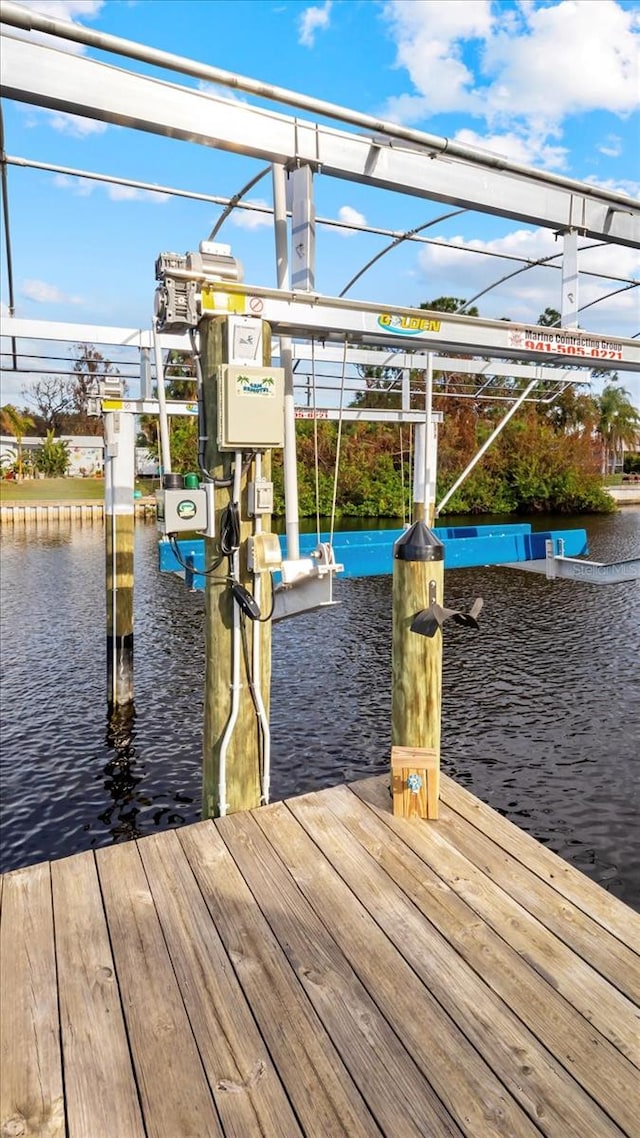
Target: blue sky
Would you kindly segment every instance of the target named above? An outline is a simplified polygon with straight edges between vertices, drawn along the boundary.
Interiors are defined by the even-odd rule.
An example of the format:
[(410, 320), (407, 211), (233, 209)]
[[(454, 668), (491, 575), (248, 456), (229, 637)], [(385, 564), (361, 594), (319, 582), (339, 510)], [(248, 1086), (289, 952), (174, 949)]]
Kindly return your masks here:
[[(623, 0), (584, 0), (493, 2), (489, 0), (330, 0), (312, 5), (291, 0), (32, 0), (32, 8), (326, 100), (500, 153), (514, 160), (616, 188), (638, 198), (640, 186), (640, 5)], [(148, 327), (152, 311), (155, 257), (159, 251), (195, 249), (221, 212), (215, 206), (10, 167), (9, 190), (17, 313), (26, 317)], [(4, 101), (6, 149), (10, 155), (230, 197), (262, 167), (254, 160)], [(468, 213), (433, 227), (434, 245), (405, 244), (382, 259), (348, 294), (354, 298), (414, 306), (444, 293), (469, 298), (518, 264), (472, 253), (469, 248), (536, 258), (561, 250), (552, 233), (478, 213)], [(396, 230), (416, 227), (446, 211), (441, 205), (318, 176), (315, 181), (317, 215)], [(384, 237), (320, 228), (317, 240), (317, 290), (333, 296), (386, 242)], [(533, 321), (547, 305), (559, 307), (560, 272), (536, 268), (491, 291), (478, 302), (482, 315)], [(247, 282), (275, 285), (275, 260), (270, 219), (236, 211), (218, 235), (244, 263)], [(590, 330), (632, 336), (640, 330), (640, 289), (632, 289), (586, 310), (580, 324)], [(640, 276), (640, 255), (613, 245), (584, 253), (580, 267), (635, 280)], [(585, 274), (581, 281), (580, 303), (588, 303), (620, 286)], [(269, 176), (250, 193), (249, 200), (272, 203)], [(640, 407), (640, 376), (625, 375), (623, 381)], [(2, 403), (19, 398), (14, 382), (4, 376)], [(7, 299), (3, 245), (1, 298)], [(162, 73), (163, 78), (196, 85), (197, 81)]]

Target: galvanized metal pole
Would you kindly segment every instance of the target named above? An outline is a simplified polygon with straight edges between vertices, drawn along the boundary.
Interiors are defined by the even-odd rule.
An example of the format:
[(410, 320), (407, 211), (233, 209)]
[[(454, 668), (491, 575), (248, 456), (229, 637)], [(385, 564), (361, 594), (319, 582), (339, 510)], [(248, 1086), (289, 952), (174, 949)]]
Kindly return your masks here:
[(133, 610), (134, 574), (134, 515), (135, 435), (134, 416), (131, 412), (105, 412), (105, 519), (107, 690), (108, 705), (111, 711), (132, 703), (134, 694), (134, 641)]
[(579, 282), (577, 233), (576, 229), (569, 229), (563, 235), (562, 280), (561, 305), (561, 326), (565, 328), (577, 328), (578, 324), (579, 302)]
[(444, 546), (420, 519), (397, 540), (393, 551), (392, 616), (392, 784), (395, 812), (434, 818), (438, 815), (439, 773), (441, 726), (442, 650), (442, 633), (439, 628), (431, 639), (411, 631), (411, 625), (415, 616), (435, 602), (442, 605), (444, 585)]
[[(292, 341), (290, 337), (280, 336), (280, 356), (285, 375), (284, 416), (284, 445), (283, 464), (285, 507), (285, 524), (287, 557), (292, 560), (299, 559), (299, 516), (294, 389), (293, 382)], [(278, 288), (289, 289), (289, 264), (285, 180), (284, 166), (273, 164), (273, 188), (277, 278)]]
[(170, 449), (170, 439), (164, 377), (164, 369), (159, 332), (155, 319), (152, 323), (152, 336), (154, 348), (156, 371), (157, 394), (159, 407), (158, 421), (159, 425), (160, 460), (161, 474), (172, 472)]

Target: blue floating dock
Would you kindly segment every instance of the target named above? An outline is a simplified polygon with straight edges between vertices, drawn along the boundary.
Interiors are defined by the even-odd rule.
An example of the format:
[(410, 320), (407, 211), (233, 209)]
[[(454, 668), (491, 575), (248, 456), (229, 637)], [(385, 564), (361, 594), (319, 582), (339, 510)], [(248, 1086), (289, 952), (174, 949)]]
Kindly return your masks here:
[[(434, 528), (433, 532), (444, 544), (446, 569), (459, 569), (545, 559), (547, 541), (552, 540), (556, 551), (561, 539), (564, 544), (564, 557), (577, 557), (586, 555), (588, 551), (586, 530), (579, 529), (533, 532), (530, 523), (508, 525), (489, 525)], [(405, 531), (401, 529), (336, 532), (332, 540), (336, 561), (345, 566), (340, 578), (354, 578), (390, 574), (392, 570), (392, 552), (394, 543)], [(190, 587), (204, 588), (204, 539), (177, 541), (181, 559), (190, 566)], [(159, 569), (185, 577), (186, 570), (180, 565), (168, 541), (159, 541)], [(300, 556), (308, 556), (317, 544), (317, 534), (300, 534)], [(281, 549), (285, 555), (285, 536), (280, 534)], [(329, 541), (329, 533), (321, 533), (321, 541)]]

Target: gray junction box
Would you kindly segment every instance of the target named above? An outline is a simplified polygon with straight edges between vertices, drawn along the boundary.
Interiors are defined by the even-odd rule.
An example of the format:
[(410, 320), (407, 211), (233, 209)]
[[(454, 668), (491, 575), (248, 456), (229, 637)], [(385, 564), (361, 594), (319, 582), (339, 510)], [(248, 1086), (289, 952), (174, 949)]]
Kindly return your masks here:
[(161, 489), (156, 492), (156, 502), (157, 506), (156, 515), (157, 529), (164, 535), (183, 532), (206, 530), (207, 526), (207, 519), (208, 515), (206, 495), (204, 489)]
[(250, 366), (226, 365), (219, 368), (218, 409), (218, 445), (220, 450), (264, 450), (284, 447), (284, 372), (282, 368), (258, 368)]

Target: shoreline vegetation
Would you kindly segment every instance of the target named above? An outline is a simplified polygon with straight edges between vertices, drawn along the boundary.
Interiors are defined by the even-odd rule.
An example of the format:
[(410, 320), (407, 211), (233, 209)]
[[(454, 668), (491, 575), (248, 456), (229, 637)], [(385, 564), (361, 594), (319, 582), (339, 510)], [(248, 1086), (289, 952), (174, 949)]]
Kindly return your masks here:
[[(640, 446), (640, 413), (618, 382), (617, 373), (591, 373), (593, 378), (605, 381), (600, 395), (592, 394), (585, 382), (542, 390), (537, 401), (525, 402), (496, 438), (444, 509), (441, 515), (514, 515), (611, 513), (617, 507), (604, 485), (608, 472), (617, 468), (626, 448), (633, 451)], [(297, 424), (299, 517), (404, 518), (412, 515), (413, 426), (367, 421), (340, 424), (324, 419), (300, 419)], [(103, 493), (101, 480), (50, 477), (64, 473), (68, 464), (60, 434), (80, 429), (88, 433), (100, 432), (100, 421), (88, 413), (88, 399), (96, 372), (117, 375), (117, 369), (91, 345), (78, 345), (70, 377), (49, 377), (24, 390), (29, 406), (21, 411), (10, 405), (0, 408), (1, 426), (18, 440), (17, 481), (0, 480), (1, 501), (70, 499), (74, 482), (81, 498), (98, 499)], [(444, 416), (438, 435), (438, 503), (504, 419), (505, 410), (522, 391), (523, 380), (504, 378), (495, 388), (482, 372), (475, 376), (451, 371), (433, 373), (433, 409)], [(401, 407), (403, 372), (389, 364), (389, 351), (384, 352), (385, 365), (358, 368), (363, 386), (348, 404), (361, 410), (397, 410)], [(198, 427), (193, 417), (172, 417), (169, 427), (173, 470), (184, 474), (198, 470)], [(196, 399), (195, 360), (188, 353), (171, 352), (166, 366), (167, 398)], [(32, 427), (47, 437), (36, 455), (34, 470), (48, 475), (26, 484), (18, 477), (27, 471), (20, 441)], [(479, 316), (478, 310), (457, 297), (440, 297), (420, 305), (422, 309)], [(283, 452), (273, 451), (274, 516), (284, 516)], [(158, 457), (157, 416), (140, 417), (138, 443)], [(410, 375), (411, 409), (425, 408), (426, 372), (415, 370)], [(538, 318), (540, 328), (560, 325), (560, 313), (548, 307)]]
[[(85, 502), (101, 502), (104, 497), (104, 480), (100, 478), (59, 477), (40, 479), (28, 478), (22, 481), (0, 479), (0, 505), (7, 506), (26, 504), (52, 505)], [(410, 494), (406, 493), (404, 512), (402, 508), (402, 486), (395, 486), (383, 478), (376, 483), (378, 512), (367, 513), (367, 508), (377, 503), (368, 492), (354, 508), (349, 509), (350, 503), (341, 503), (336, 509), (336, 518), (361, 518), (400, 519), (411, 514)], [(607, 513), (617, 510), (616, 502), (607, 490), (624, 485), (622, 475), (609, 475), (604, 481), (598, 480), (598, 489), (606, 500), (604, 509), (575, 509), (575, 513)], [(315, 488), (308, 487), (309, 471), (299, 469), (301, 506), (299, 517), (304, 518), (315, 517)], [(493, 515), (518, 513), (522, 516), (527, 516), (526, 510), (509, 511), (495, 509), (471, 510), (457, 507), (461, 495), (456, 494), (442, 517), (467, 515), (471, 513)], [(160, 483), (159, 479), (141, 478), (136, 481), (136, 489), (144, 500), (153, 497)], [(321, 517), (330, 518), (332, 484), (324, 487), (326, 493), (320, 495)], [(281, 484), (273, 517), (285, 517)], [(549, 513), (570, 513), (570, 509), (560, 510), (554, 508)], [(276, 486), (281, 480), (281, 469), (279, 474), (274, 471)], [(535, 509), (530, 511), (531, 516), (547, 511)], [(303, 493), (306, 498), (306, 506), (303, 500)]]

